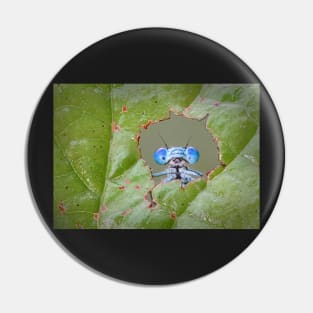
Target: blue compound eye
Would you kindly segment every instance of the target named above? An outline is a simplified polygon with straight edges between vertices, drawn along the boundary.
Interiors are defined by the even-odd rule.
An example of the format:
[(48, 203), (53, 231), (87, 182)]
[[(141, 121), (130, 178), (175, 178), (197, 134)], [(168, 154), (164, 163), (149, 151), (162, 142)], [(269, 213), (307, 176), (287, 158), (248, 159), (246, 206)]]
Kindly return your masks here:
[(167, 159), (168, 150), (165, 148), (159, 148), (159, 149), (155, 151), (154, 156), (154, 161), (158, 164), (162, 165), (166, 164), (168, 160)]
[(199, 160), (200, 154), (198, 150), (196, 148), (192, 147), (188, 147), (187, 149), (186, 147), (185, 156), (186, 154), (186, 159), (190, 164), (194, 164), (195, 163)]

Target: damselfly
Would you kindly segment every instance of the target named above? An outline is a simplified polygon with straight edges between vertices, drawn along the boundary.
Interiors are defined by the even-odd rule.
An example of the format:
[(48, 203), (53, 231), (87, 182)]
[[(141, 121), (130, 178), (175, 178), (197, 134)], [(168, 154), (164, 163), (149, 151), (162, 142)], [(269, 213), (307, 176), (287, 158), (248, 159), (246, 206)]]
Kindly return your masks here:
[(190, 182), (204, 175), (201, 172), (193, 169), (188, 168), (187, 164), (195, 164), (199, 160), (200, 154), (198, 150), (194, 147), (188, 146), (188, 142), (185, 147), (169, 147), (161, 136), (160, 137), (166, 146), (158, 149), (154, 152), (154, 160), (157, 164), (162, 165), (167, 165), (167, 169), (163, 171), (151, 174), (153, 177), (157, 177), (165, 175), (168, 176), (162, 181), (166, 183), (175, 180), (181, 180), (181, 186), (184, 187)]

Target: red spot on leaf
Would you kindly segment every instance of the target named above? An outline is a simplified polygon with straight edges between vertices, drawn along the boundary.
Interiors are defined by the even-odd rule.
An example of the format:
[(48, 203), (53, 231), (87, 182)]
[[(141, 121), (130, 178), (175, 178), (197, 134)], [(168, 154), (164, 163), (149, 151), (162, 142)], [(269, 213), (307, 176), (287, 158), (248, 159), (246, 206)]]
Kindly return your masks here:
[(122, 108), (122, 113), (128, 112), (128, 109), (126, 105), (123, 105)]
[(213, 137), (213, 141), (216, 143), (218, 143), (218, 138), (217, 137)]
[(118, 189), (121, 190), (125, 190), (125, 186), (121, 185), (123, 186), (119, 186)]
[(132, 182), (128, 179), (125, 179), (124, 183), (125, 181), (125, 184), (130, 184)]
[(101, 212), (104, 213), (108, 210), (106, 206), (104, 205), (102, 205), (101, 208)]
[(212, 104), (216, 107), (217, 107), (221, 105), (221, 102), (218, 101)]
[(121, 127), (120, 129), (120, 126), (115, 123), (115, 121), (113, 121), (112, 124), (112, 130), (113, 132), (117, 132), (120, 131)]
[(58, 208), (61, 214), (64, 214), (66, 210), (66, 209), (63, 203), (61, 201), (58, 205)]
[(150, 201), (147, 207), (152, 210), (156, 207), (156, 202), (152, 201)]
[(80, 229), (84, 229), (83, 225), (81, 223), (77, 223), (75, 224), (76, 228)]
[(175, 212), (170, 212), (170, 218), (174, 220), (176, 220), (176, 216), (177, 217)]
[(149, 200), (149, 195), (147, 194), (144, 195), (144, 200), (147, 200), (145, 201)]
[(136, 185), (135, 188), (136, 190), (140, 190), (141, 189), (141, 185)]
[(99, 213), (93, 213), (93, 219), (96, 221), (100, 220), (99, 219)]
[(121, 215), (124, 217), (130, 214), (132, 210), (132, 208), (130, 208), (128, 209), (124, 211), (123, 211)]
[(136, 142), (139, 143), (141, 136), (138, 134), (137, 134), (134, 139), (135, 139)]
[(142, 125), (144, 129), (147, 129), (152, 123), (153, 125), (153, 121), (151, 120), (149, 120), (146, 124)]
[(206, 172), (206, 176), (210, 176), (215, 170), (216, 169), (212, 169)]

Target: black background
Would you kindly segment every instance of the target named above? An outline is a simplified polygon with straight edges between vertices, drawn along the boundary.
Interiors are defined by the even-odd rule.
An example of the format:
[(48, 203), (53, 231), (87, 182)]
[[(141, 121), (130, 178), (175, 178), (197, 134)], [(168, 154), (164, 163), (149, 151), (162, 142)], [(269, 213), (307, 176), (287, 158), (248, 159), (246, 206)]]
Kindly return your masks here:
[[(214, 42), (194, 34), (177, 30), (152, 28), (125, 32), (105, 39), (91, 46), (72, 59), (55, 77), (45, 91), (36, 110), (29, 133), (28, 152), (28, 166), (30, 183), (36, 203), (45, 221), (60, 242), (74, 255), (88, 265), (99, 271), (116, 278), (137, 283), (162, 284), (186, 281), (214, 271), (227, 263), (243, 251), (258, 234), (260, 230), (57, 230), (53, 228), (53, 83), (243, 83), (261, 83), (261, 229), (264, 226), (274, 207), (281, 185), (284, 167), (284, 145), (281, 127), (274, 105), (264, 87), (253, 72), (239, 59), (228, 50)], [(255, 266), (261, 266), (261, 262)]]

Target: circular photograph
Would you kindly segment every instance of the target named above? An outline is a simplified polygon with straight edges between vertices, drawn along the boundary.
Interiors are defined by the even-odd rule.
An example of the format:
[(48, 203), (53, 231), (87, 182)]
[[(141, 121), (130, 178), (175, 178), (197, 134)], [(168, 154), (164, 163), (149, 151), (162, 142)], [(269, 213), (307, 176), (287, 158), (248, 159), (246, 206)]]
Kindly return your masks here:
[(219, 44), (195, 34), (172, 29), (150, 28), (121, 33), (98, 42), (74, 57), (53, 79), (45, 91), (37, 107), (30, 129), (28, 145), (28, 169), (31, 188), (40, 213), (50, 231), (68, 252), (96, 271), (125, 281), (148, 284), (167, 284), (187, 281), (212, 272), (226, 264), (240, 254), (260, 232), (273, 210), (281, 185), (284, 167), (284, 144), (280, 123), (274, 106), (263, 85), (252, 71), (237, 57)]

